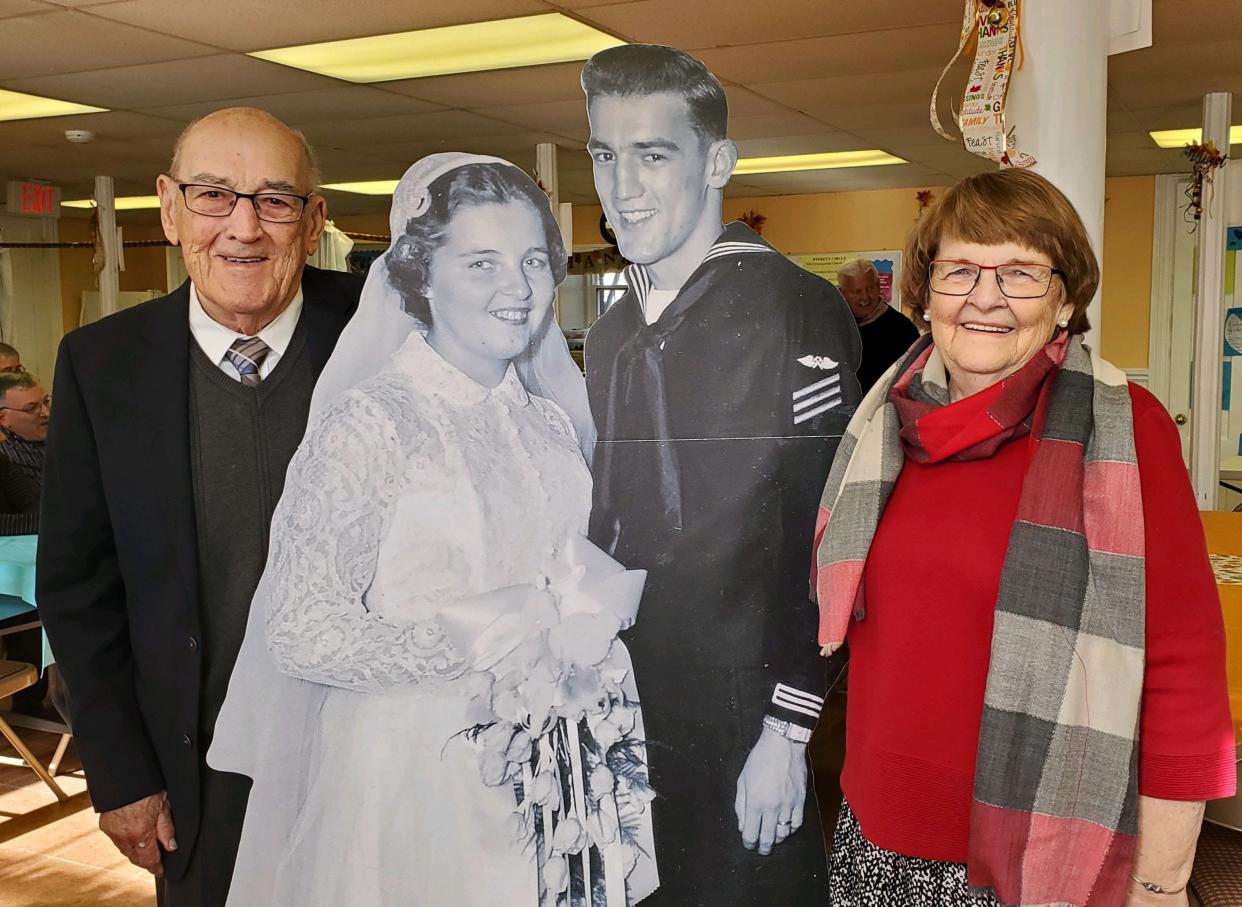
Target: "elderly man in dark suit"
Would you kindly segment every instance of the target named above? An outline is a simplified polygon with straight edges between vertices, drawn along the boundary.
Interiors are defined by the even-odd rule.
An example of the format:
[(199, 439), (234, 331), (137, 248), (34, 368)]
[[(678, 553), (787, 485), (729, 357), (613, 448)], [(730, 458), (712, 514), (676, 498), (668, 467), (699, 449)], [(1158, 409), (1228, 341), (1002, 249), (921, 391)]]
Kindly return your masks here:
[(178, 141), (168, 174), (158, 177), (162, 221), (168, 240), (182, 248), (189, 280), (171, 294), (70, 333), (59, 350), (43, 493), (37, 591), (40, 611), (73, 697), (71, 721), (101, 827), (129, 859), (155, 874), (161, 901), (171, 907), (224, 904), (248, 794), (249, 779), (212, 771), (204, 761), (266, 555), (269, 521), (283, 484), (286, 467), (303, 434), (313, 385), (358, 301), (362, 283), (355, 277), (305, 267), (306, 257), (317, 248), (327, 215), (313, 154), (302, 136), (262, 110), (236, 108), (213, 113), (189, 126)]

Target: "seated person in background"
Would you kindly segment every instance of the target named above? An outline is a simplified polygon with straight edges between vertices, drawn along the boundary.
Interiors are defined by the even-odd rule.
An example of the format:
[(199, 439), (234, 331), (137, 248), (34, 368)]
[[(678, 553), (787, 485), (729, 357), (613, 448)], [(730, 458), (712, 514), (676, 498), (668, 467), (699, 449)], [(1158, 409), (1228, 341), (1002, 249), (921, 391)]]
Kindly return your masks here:
[(40, 488), (38, 483), (23, 473), (20, 467), (7, 459), (0, 458), (0, 536), (37, 534)]
[(25, 371), (24, 366), (22, 365), (19, 351), (14, 347), (5, 343), (0, 343), (0, 373), (12, 373)]
[[(0, 443), (0, 457), (16, 465), (25, 476), (41, 487), (44, 461), (44, 451), (50, 412), (50, 398), (36, 378), (28, 372), (22, 371), (0, 371), (0, 429), (4, 433)], [(3, 350), (0, 348), (0, 362), (3, 362)]]
[(883, 300), (878, 273), (872, 261), (860, 258), (847, 263), (838, 271), (838, 287), (848, 304), (856, 320), (863, 347), (862, 359), (857, 374), (864, 396), (880, 376), (920, 337), (917, 328), (899, 311)]

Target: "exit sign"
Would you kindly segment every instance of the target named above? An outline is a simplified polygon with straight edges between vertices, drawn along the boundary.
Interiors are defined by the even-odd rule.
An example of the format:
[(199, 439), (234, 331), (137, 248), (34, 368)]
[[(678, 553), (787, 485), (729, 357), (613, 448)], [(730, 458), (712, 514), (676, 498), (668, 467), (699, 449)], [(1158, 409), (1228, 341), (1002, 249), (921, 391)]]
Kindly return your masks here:
[(8, 186), (7, 211), (11, 214), (19, 214), (44, 217), (59, 217), (61, 194), (60, 188), (49, 184), (29, 181), (9, 181)]

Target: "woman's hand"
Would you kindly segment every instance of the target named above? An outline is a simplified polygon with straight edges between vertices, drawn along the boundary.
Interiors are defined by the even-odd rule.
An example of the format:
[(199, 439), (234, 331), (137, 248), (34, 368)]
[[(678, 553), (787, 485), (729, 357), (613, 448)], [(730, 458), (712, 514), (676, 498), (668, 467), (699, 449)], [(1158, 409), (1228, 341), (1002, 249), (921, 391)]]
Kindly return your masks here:
[(1173, 801), (1139, 796), (1139, 809), (1137, 852), (1133, 875), (1157, 884), (1169, 890), (1182, 889), (1174, 894), (1152, 893), (1131, 880), (1126, 907), (1185, 907), (1189, 903), (1185, 888), (1190, 876), (1205, 805), (1204, 801)]
[(765, 727), (748, 757), (737, 782), (735, 809), (744, 847), (768, 856), (774, 844), (779, 844), (802, 825), (807, 787), (806, 744), (793, 741)]

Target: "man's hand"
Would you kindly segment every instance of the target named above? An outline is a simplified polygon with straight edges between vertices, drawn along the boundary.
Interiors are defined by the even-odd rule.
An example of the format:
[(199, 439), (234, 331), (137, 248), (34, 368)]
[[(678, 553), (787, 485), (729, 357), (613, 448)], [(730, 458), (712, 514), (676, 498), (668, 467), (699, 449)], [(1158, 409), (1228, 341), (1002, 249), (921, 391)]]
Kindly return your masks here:
[(100, 813), (99, 827), (132, 863), (150, 872), (157, 877), (163, 877), (161, 849), (174, 852), (177, 848), (174, 826), (165, 791), (159, 792), (122, 807)]
[(806, 745), (791, 740), (765, 727), (749, 755), (737, 782), (735, 809), (744, 848), (757, 849), (761, 855), (768, 855), (774, 844), (779, 844), (802, 825), (807, 787)]

